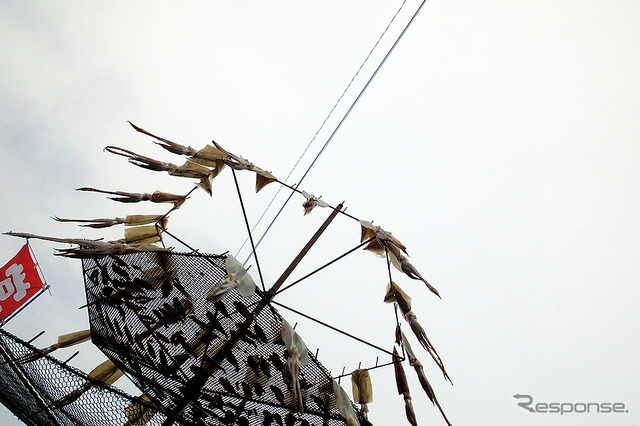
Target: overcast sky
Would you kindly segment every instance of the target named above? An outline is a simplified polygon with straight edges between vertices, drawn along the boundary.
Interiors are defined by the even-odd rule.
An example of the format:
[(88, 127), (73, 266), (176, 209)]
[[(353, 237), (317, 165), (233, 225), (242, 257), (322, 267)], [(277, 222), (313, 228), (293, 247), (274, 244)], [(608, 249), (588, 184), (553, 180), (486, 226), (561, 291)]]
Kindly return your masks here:
[[(344, 200), (348, 213), (383, 226), (407, 246), (413, 264), (441, 293), (442, 301), (428, 292), (423, 284), (394, 272), (394, 279), (413, 297), (413, 309), (446, 365), (455, 386), (444, 381), (425, 351), (417, 351), (442, 405), (453, 424), (631, 425), (640, 423), (639, 257), (640, 127), (640, 4), (634, 1), (433, 1), (427, 3), (300, 187), (335, 205)], [(99, 195), (73, 191), (82, 186), (137, 192), (164, 190), (185, 193), (194, 186), (192, 181), (140, 169), (101, 149), (113, 144), (165, 161), (181, 162), (129, 127), (127, 120), (162, 136), (199, 149), (213, 139), (284, 180), (402, 2), (397, 1), (247, 2), (48, 2), (0, 1), (0, 181), (2, 185), (1, 230), (64, 236), (121, 238), (121, 229), (98, 232), (52, 221), (51, 216), (91, 218), (167, 211), (162, 205), (119, 205)], [(391, 350), (393, 344), (394, 308), (382, 302), (388, 277), (385, 261), (360, 250), (307, 282), (282, 293), (280, 301)], [(87, 327), (80, 262), (52, 256), (55, 243), (31, 242), (51, 290), (5, 327), (27, 341), (42, 329), (47, 332), (34, 343), (46, 347), (60, 334)], [(238, 252), (246, 236), (232, 177), (228, 169), (215, 180), (213, 198), (200, 191), (170, 217), (169, 230), (205, 253)], [(258, 248), (265, 281), (273, 283), (329, 212), (319, 208), (303, 218), (300, 196), (295, 197)], [(338, 337), (281, 309), (319, 359), (334, 374), (389, 360), (383, 352)], [(298, 181), (419, 4), (410, 0), (287, 182)], [(360, 243), (358, 223), (339, 216), (295, 273), (296, 278)], [(376, 425), (405, 424), (403, 399), (396, 394), (392, 367), (373, 370), (374, 400), (369, 418)], [(518, 406), (514, 394), (530, 394), (536, 403), (625, 403), (628, 414), (533, 414)], [(251, 223), (255, 223), (278, 190), (274, 183), (255, 195), (252, 175), (238, 174)], [(407, 370), (419, 424), (445, 424), (411, 372)], [(105, 358), (87, 343), (73, 364), (89, 370)], [(0, 265), (21, 249), (22, 240), (0, 237)], [(21, 424), (3, 408), (0, 417), (2, 425)], [(259, 237), (277, 209), (271, 208), (256, 230)], [(242, 261), (248, 254), (246, 245), (238, 254)], [(167, 245), (185, 248), (167, 238)]]

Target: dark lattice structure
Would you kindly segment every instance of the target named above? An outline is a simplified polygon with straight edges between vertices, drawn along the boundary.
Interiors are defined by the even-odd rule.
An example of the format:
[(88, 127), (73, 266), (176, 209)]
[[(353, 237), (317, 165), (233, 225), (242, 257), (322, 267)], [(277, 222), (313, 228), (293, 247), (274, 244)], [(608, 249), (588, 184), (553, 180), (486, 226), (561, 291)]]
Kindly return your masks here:
[[(125, 425), (130, 419), (141, 415), (145, 408), (144, 403), (116, 388), (95, 382), (81, 371), (43, 354), (36, 348), (0, 328), (0, 401), (27, 425), (51, 426), (74, 425), (99, 426)], [(61, 400), (72, 393), (80, 393), (78, 389), (86, 389), (74, 402), (64, 405), (59, 404)], [(167, 417), (157, 413), (147, 424), (152, 425), (162, 425)]]
[[(225, 277), (225, 256), (163, 252), (139, 252), (132, 254), (83, 259), (85, 282), (92, 340), (142, 391), (155, 407), (167, 417), (166, 424), (177, 422), (192, 425), (344, 425), (345, 421), (338, 411), (330, 374), (310, 353), (310, 364), (301, 367), (300, 379), (305, 413), (294, 411), (291, 391), (283, 379), (282, 370), (287, 358), (286, 349), (281, 339), (282, 318), (258, 289), (254, 295), (244, 298), (234, 289), (216, 304), (206, 300), (207, 292)], [(358, 411), (359, 419), (363, 425), (369, 424)]]

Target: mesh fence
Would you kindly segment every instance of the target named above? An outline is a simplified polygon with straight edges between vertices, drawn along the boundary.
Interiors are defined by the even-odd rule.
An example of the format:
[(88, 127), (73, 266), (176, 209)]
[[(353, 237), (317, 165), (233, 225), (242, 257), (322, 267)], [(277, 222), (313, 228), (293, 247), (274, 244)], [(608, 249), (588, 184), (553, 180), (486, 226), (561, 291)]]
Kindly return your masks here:
[[(217, 303), (206, 301), (206, 294), (226, 277), (224, 256), (164, 252), (139, 252), (131, 254), (83, 260), (84, 273), (92, 340), (143, 391), (143, 396), (167, 417), (166, 425), (174, 421), (191, 425), (344, 425), (345, 421), (338, 411), (330, 373), (310, 354), (310, 363), (301, 367), (299, 376), (305, 413), (294, 410), (291, 388), (284, 381), (282, 372), (287, 359), (287, 352), (281, 337), (283, 319), (258, 289), (252, 296), (242, 297), (234, 288)], [(360, 424), (369, 424), (357, 409)]]
[[(27, 425), (49, 426), (66, 425), (108, 426), (142, 424), (135, 421), (150, 416), (149, 405), (113, 387), (107, 386), (90, 378), (84, 373), (55, 359), (45, 355), (36, 348), (0, 328), (0, 401)], [(166, 416), (159, 414), (149, 419), (148, 425), (160, 425), (165, 422)]]

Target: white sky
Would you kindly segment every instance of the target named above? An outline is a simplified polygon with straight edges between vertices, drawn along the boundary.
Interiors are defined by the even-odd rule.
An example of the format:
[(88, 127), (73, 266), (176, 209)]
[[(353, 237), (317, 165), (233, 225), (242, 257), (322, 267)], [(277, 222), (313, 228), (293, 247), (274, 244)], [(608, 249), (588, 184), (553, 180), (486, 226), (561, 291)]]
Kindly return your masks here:
[[(640, 4), (632, 1), (564, 1), (429, 1), (301, 186), (335, 205), (344, 200), (350, 214), (381, 224), (407, 245), (413, 265), (440, 290), (442, 301), (428, 293), (423, 284), (395, 273), (394, 278), (413, 298), (414, 310), (443, 359), (455, 386), (447, 385), (424, 350), (418, 352), (441, 403), (453, 424), (631, 425), (640, 423), (638, 279), (640, 120)], [(0, 3), (0, 178), (3, 202), (0, 214), (1, 229), (51, 235), (120, 238), (121, 228), (101, 233), (51, 221), (50, 216), (91, 218), (166, 211), (164, 207), (115, 204), (98, 195), (74, 192), (80, 186), (140, 192), (191, 190), (192, 182), (136, 168), (101, 149), (114, 144), (158, 159), (181, 162), (129, 128), (127, 120), (169, 139), (200, 148), (212, 139), (284, 179), (401, 3), (397, 1), (249, 2), (47, 2), (6, 0)], [(381, 302), (387, 280), (385, 261), (359, 251), (317, 277), (282, 294), (282, 302), (392, 349), (393, 308)], [(26, 340), (46, 329), (36, 343), (45, 347), (59, 334), (87, 327), (80, 262), (52, 257), (54, 244), (35, 241), (31, 243), (52, 290), (6, 327)], [(246, 237), (230, 172), (216, 179), (212, 199), (200, 191), (170, 219), (170, 230), (204, 252), (236, 252)], [(329, 212), (320, 209), (305, 217), (296, 197), (268, 235), (259, 253), (265, 279), (273, 282)], [(302, 320), (296, 329), (333, 374), (388, 359), (374, 350), (345, 341)], [(299, 179), (419, 2), (408, 1), (396, 24), (324, 128), (291, 181)], [(403, 399), (396, 394), (391, 367), (372, 371), (375, 398), (370, 407), (374, 425), (405, 424)], [(340, 218), (296, 272), (297, 277), (359, 243), (358, 223)], [(531, 414), (516, 405), (516, 393), (532, 395), (536, 402), (624, 402), (628, 414)], [(255, 222), (275, 193), (275, 184), (254, 195), (252, 175), (240, 178), (251, 219)], [(419, 424), (445, 424), (407, 367)], [(24, 242), (4, 236), (0, 240), (0, 265), (12, 257)], [(104, 359), (87, 345), (74, 364), (89, 369)], [(3, 408), (0, 424), (20, 424)], [(292, 323), (299, 319), (283, 310)]]

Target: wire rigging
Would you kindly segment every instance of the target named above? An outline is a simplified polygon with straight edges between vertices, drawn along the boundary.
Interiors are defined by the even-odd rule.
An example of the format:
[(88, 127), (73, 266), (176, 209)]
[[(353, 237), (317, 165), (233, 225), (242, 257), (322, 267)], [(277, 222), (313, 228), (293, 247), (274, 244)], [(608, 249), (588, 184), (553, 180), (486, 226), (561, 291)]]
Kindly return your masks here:
[[(395, 20), (398, 15), (406, 4), (406, 0), (404, 0), (366, 57), (323, 121), (284, 180), (284, 184), (288, 181), (311, 146), (328, 121), (359, 74)], [(300, 180), (293, 186), (297, 189), (306, 175), (322, 153), (331, 140), (333, 136), (357, 101), (362, 93), (362, 91), (354, 103), (345, 115), (336, 129), (324, 145)], [(279, 187), (277, 191), (256, 222), (252, 229), (252, 233), (256, 229), (278, 196), (283, 187)], [(282, 211), (292, 196), (293, 191), (287, 199), (259, 240), (256, 245), (258, 246)], [(244, 247), (248, 241), (248, 236), (236, 253), (236, 257)], [(253, 253), (250, 253), (244, 263), (248, 261)], [(369, 81), (369, 83), (377, 71), (377, 69)], [(379, 69), (384, 61), (378, 66)], [(399, 38), (394, 45), (398, 42)]]

